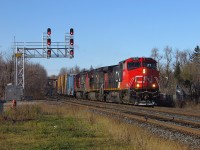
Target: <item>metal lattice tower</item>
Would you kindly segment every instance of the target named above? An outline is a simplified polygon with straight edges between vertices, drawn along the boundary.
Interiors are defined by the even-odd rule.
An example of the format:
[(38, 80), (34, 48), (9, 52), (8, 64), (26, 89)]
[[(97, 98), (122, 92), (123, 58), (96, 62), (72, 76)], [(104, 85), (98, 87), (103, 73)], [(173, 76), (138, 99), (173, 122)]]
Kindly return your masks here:
[(42, 34), (42, 42), (15, 42), (14, 40), (15, 58), (15, 85), (21, 87), (23, 95), (22, 94), (22, 98), (24, 96), (25, 86), (25, 80), (24, 82), (25, 76), (25, 62), (27, 58), (73, 58), (74, 56), (74, 39), (73, 41), (74, 35), (72, 27), (70, 30), (70, 33), (66, 33), (65, 36), (65, 41), (63, 42), (50, 42), (50, 46), (47, 42), (47, 39), (51, 39), (51, 37), (49, 34), (45, 33)]
[(24, 49), (16, 48), (15, 59), (16, 57), (15, 62), (15, 72), (16, 80), (15, 78), (16, 84), (17, 85), (24, 88), (24, 68), (25, 60)]

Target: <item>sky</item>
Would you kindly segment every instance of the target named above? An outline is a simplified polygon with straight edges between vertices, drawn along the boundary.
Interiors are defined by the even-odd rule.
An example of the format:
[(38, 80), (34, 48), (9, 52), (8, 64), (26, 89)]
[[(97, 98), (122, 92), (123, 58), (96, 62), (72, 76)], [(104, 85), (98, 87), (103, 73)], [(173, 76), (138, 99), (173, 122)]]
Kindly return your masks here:
[(74, 59), (65, 58), (49, 59), (32, 59), (28, 61), (39, 63), (46, 68), (48, 75), (58, 75), (61, 68), (66, 67), (70, 68), (77, 65), (83, 68), (98, 67), (114, 65), (121, 61), (131, 57), (150, 57), (152, 48), (158, 48), (161, 54), (163, 50), (167, 45), (174, 50), (193, 50), (200, 41), (200, 0), (31, 0), (0, 0), (0, 52), (12, 52), (12, 43), (14, 39), (18, 42), (42, 42), (42, 33), (50, 27), (52, 31), (52, 41), (60, 42), (64, 42), (64, 35), (70, 28), (74, 28), (74, 42), (75, 46), (74, 55)]

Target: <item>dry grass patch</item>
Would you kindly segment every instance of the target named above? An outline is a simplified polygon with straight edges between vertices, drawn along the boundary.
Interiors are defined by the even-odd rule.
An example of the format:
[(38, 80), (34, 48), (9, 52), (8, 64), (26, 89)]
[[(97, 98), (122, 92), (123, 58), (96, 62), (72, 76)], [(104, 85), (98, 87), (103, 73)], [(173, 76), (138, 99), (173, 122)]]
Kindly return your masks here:
[(107, 134), (112, 135), (108, 138), (114, 139), (114, 140), (124, 144), (127, 145), (128, 150), (129, 149), (138, 150), (185, 150), (189, 149), (188, 146), (184, 145), (182, 145), (176, 141), (174, 141), (163, 139), (151, 134), (147, 131), (134, 125), (127, 124), (114, 119), (109, 119), (100, 117), (96, 117), (98, 124), (102, 124), (104, 132), (109, 133)]
[(12, 117), (17, 120), (30, 120), (28, 121), (20, 122), (15, 124), (7, 122), (2, 118), (0, 120), (0, 145), (4, 146), (4, 149), (9, 149), (9, 147), (17, 149), (85, 149), (109, 149), (113, 150), (117, 149), (144, 150), (185, 150), (189, 148), (178, 143), (170, 140), (162, 139), (153, 135), (152, 135), (145, 130), (136, 126), (120, 122), (119, 120), (113, 119), (98, 115), (88, 111), (87, 109), (71, 105), (54, 103), (47, 104), (43, 103), (44, 104), (37, 105), (17, 107), (17, 110), (10, 110), (6, 113), (7, 117), (12, 118)]
[[(49, 105), (46, 105), (47, 109), (52, 111), (59, 112), (58, 114), (60, 114), (70, 116), (81, 119), (83, 119), (92, 126), (88, 126), (88, 129), (101, 132), (104, 135), (106, 135), (106, 141), (113, 141), (113, 140), (118, 144), (124, 145), (125, 150), (126, 149), (145, 150), (185, 150), (189, 149), (188, 146), (184, 145), (181, 144), (176, 141), (169, 140), (163, 139), (151, 134), (147, 131), (134, 125), (127, 124), (122, 122), (118, 120), (105, 117), (87, 111), (87, 109), (75, 106), (70, 105), (64, 105), (57, 107), (53, 109), (48, 109)], [(57, 110), (55, 109), (59, 109), (59, 111)], [(112, 149), (112, 145), (110, 148)]]

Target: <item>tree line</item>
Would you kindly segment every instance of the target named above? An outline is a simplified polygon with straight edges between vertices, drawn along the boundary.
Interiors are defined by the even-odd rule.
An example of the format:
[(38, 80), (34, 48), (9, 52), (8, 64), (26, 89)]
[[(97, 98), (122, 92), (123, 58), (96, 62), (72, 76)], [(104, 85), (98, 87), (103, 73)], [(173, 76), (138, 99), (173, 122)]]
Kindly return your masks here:
[[(167, 46), (161, 51), (155, 47), (151, 51), (151, 55), (150, 57), (154, 58), (157, 62), (157, 67), (160, 73), (160, 77), (159, 84), (161, 92), (169, 94), (174, 94), (177, 87), (182, 87), (180, 88), (184, 90), (185, 94), (190, 95), (194, 97), (199, 97), (200, 93), (200, 49), (198, 45), (192, 51), (188, 50), (178, 50), (180, 49), (173, 50), (171, 47)], [(36, 99), (43, 97), (45, 94), (45, 89), (47, 82), (48, 77), (47, 76), (47, 72), (45, 68), (41, 65), (27, 62), (25, 64), (25, 95), (33, 96)], [(0, 56), (0, 98), (4, 96), (5, 88), (8, 83), (14, 83), (15, 72), (14, 68), (15, 62), (15, 58), (13, 54), (3, 54), (1, 51)], [(89, 70), (93, 69), (92, 65), (89, 69), (82, 69), (77, 65), (71, 68), (67, 67), (64, 67), (60, 69), (59, 75), (68, 73), (72, 74), (76, 74), (80, 72), (80, 71)]]
[[(45, 88), (47, 81), (47, 72), (45, 68), (41, 65), (37, 63), (36, 64), (26, 61), (25, 64), (25, 91), (24, 91), (26, 96), (30, 96), (34, 98), (34, 99), (38, 99), (43, 98), (45, 92)], [(0, 99), (4, 99), (6, 86), (10, 83), (10, 84), (14, 84), (15, 82), (15, 66), (14, 68), (15, 63), (15, 59), (14, 54), (6, 53), (1, 52), (0, 55)]]
[(158, 69), (160, 72), (160, 78), (159, 83), (160, 87), (160, 91), (169, 94), (174, 95), (177, 91), (177, 89), (181, 90), (183, 96), (190, 96), (188, 97), (198, 101), (200, 94), (200, 50), (199, 46), (196, 46), (193, 51), (187, 50), (178, 50), (180, 49), (173, 50), (171, 47), (167, 46), (160, 52), (158, 48), (153, 48), (151, 51), (151, 57), (157, 60)]

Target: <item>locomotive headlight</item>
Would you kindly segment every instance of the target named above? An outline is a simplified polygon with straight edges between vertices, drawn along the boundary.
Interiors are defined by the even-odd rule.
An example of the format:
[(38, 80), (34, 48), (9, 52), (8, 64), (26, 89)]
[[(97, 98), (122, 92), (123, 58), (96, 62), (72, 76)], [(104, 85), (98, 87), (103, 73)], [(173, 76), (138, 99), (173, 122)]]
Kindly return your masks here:
[(136, 87), (139, 88), (141, 86), (138, 84), (136, 84)]
[(152, 84), (152, 87), (155, 88), (156, 86), (156, 84)]
[(143, 74), (147, 73), (146, 72), (146, 69), (144, 67), (143, 69)]

